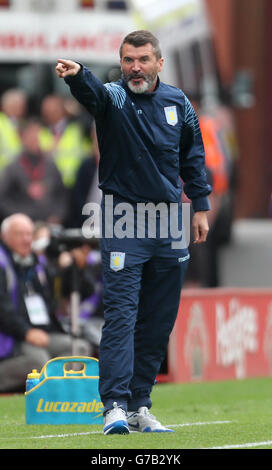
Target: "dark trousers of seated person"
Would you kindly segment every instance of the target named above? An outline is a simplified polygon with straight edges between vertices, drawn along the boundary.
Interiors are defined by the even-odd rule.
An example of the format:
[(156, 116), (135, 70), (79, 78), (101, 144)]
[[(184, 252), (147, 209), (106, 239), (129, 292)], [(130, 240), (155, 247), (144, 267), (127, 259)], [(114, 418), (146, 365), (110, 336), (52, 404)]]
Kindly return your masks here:
[(85, 340), (79, 339), (72, 339), (69, 335), (61, 333), (53, 333), (49, 334), (50, 340), (48, 345), (46, 348), (38, 347), (26, 342), (22, 342), (20, 346), (20, 352), (13, 356), (7, 358), (0, 361), (0, 392), (9, 393), (7, 392), (23, 391), (28, 374), (35, 368), (39, 373), (47, 361), (55, 357), (72, 355), (72, 349), (73, 341), (76, 341), (76, 346), (78, 355), (89, 356), (90, 350), (89, 344)]

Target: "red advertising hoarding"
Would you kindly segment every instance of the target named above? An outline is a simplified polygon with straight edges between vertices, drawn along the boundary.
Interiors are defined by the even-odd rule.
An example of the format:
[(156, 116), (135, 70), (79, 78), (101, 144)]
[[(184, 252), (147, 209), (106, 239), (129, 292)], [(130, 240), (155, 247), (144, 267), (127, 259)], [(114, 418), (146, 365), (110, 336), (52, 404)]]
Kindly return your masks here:
[(168, 368), (167, 375), (158, 375), (158, 381), (188, 382), (195, 381), (222, 380), (272, 375), (272, 290), (264, 289), (205, 289), (193, 290), (189, 289), (183, 291), (177, 320), (170, 339), (167, 358)]

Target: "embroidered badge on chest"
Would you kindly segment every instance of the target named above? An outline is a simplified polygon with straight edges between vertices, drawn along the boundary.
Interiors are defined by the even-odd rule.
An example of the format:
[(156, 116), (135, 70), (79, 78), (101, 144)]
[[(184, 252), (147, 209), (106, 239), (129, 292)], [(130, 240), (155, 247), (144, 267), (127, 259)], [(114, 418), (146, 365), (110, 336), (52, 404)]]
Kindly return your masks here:
[(171, 106), (167, 107), (164, 107), (164, 110), (166, 118), (168, 124), (174, 126), (177, 124), (178, 120), (177, 111), (176, 106)]
[(118, 271), (123, 269), (124, 268), (125, 258), (125, 253), (121, 252), (111, 252), (110, 255), (110, 268), (115, 271)]

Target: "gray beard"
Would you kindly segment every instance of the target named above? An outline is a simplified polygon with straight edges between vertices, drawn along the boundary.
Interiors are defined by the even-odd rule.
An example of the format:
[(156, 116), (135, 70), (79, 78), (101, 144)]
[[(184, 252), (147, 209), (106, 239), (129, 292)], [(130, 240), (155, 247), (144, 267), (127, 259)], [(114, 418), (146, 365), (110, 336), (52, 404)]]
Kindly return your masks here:
[(138, 94), (142, 94), (149, 91), (157, 80), (157, 74), (154, 78), (151, 76), (147, 77), (149, 78), (144, 78), (144, 81), (142, 85), (134, 86), (132, 83), (132, 78), (129, 77), (127, 80), (127, 77), (123, 76), (129, 88), (133, 93)]
[(145, 82), (141, 85), (135, 86), (133, 85), (131, 80), (127, 82), (129, 89), (136, 94), (141, 94), (146, 92), (151, 88), (152, 84), (148, 83), (150, 82), (144, 81)]
[(13, 253), (12, 255), (15, 262), (20, 265), (23, 266), (28, 267), (33, 265), (34, 263), (34, 258), (32, 254), (30, 254), (24, 257), (21, 256), (17, 253)]

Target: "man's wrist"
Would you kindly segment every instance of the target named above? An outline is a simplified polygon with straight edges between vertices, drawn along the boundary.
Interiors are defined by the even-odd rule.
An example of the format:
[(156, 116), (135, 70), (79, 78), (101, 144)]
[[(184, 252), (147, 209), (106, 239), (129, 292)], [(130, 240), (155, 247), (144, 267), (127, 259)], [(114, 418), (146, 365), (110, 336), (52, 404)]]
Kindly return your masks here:
[(198, 212), (209, 211), (211, 207), (210, 208), (210, 203), (207, 195), (202, 197), (200, 197), (192, 199), (192, 204), (194, 212)]
[(76, 63), (79, 67), (77, 71), (74, 75), (69, 75), (66, 77), (64, 79), (65, 82), (68, 83), (71, 81), (75, 80), (73, 79), (78, 79), (81, 75), (83, 69), (83, 65), (81, 63), (77, 62)]

